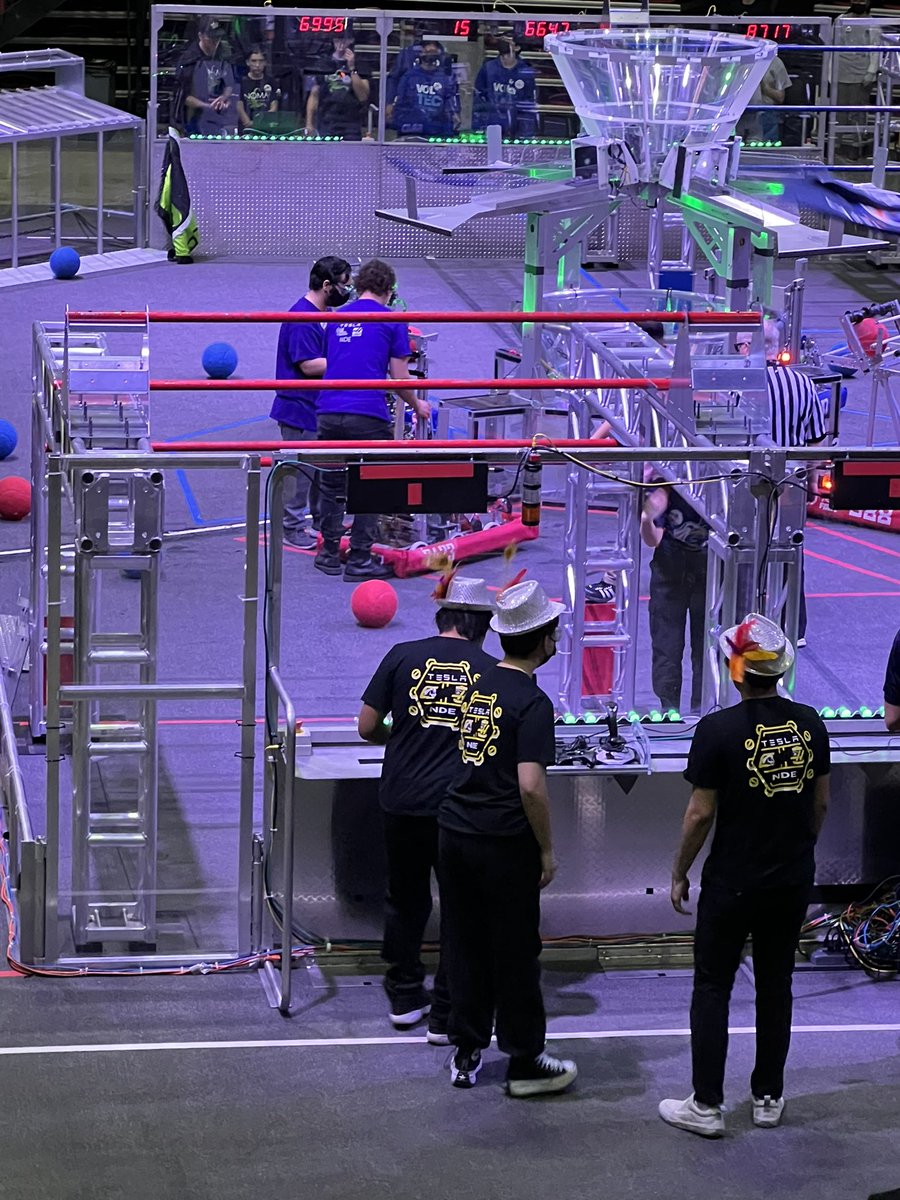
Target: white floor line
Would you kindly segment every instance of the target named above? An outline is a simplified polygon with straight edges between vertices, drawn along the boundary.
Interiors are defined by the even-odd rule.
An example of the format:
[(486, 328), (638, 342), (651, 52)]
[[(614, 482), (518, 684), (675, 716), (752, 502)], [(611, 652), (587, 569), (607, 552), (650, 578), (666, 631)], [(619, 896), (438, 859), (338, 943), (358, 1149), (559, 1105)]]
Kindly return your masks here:
[[(262, 1039), (223, 1041), (190, 1041), (16, 1046), (0, 1047), (0, 1056), (53, 1055), (102, 1053), (165, 1052), (212, 1050), (295, 1049), (378, 1046), (415, 1045), (427, 1044), (424, 1035), (402, 1036), (290, 1039)], [(548, 1032), (548, 1041), (597, 1040), (622, 1040), (689, 1036), (690, 1030), (686, 1028), (586, 1031), (553, 1030)], [(801, 1025), (791, 1027), (794, 1034), (811, 1033), (815, 1034), (900, 1033), (900, 1024), (847, 1024), (841, 1025)], [(753, 1027), (731, 1027), (730, 1035), (753, 1035), (755, 1031)]]

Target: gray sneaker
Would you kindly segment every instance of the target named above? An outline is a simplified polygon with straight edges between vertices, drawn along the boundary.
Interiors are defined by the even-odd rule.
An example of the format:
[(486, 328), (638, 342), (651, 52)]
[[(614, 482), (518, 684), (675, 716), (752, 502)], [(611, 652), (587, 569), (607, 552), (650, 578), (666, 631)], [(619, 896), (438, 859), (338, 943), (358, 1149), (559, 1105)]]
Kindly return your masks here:
[(777, 1127), (781, 1121), (785, 1105), (783, 1097), (777, 1099), (767, 1096), (760, 1099), (754, 1096), (752, 1100), (752, 1118), (755, 1126), (765, 1128)]
[(658, 1111), (661, 1118), (670, 1125), (709, 1138), (719, 1138), (725, 1134), (725, 1124), (721, 1107), (706, 1106), (695, 1101), (693, 1094), (683, 1101), (667, 1099), (660, 1102)]
[(308, 550), (316, 549), (318, 545), (318, 535), (306, 526), (284, 529), (283, 538), (285, 543), (299, 549)]

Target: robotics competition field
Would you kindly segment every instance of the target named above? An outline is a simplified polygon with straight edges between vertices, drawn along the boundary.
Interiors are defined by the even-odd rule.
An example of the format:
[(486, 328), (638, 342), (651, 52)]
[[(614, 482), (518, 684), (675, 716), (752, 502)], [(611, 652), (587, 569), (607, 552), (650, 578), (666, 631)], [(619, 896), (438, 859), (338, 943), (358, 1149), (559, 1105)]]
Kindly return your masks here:
[[(0, 279), (6, 387), (2, 414), (19, 435), (0, 472), (32, 482), (30, 519), (0, 522), (0, 759), (4, 822), (2, 901), (10, 971), (0, 973), (0, 1045), (12, 1093), (0, 1193), (11, 1196), (240, 1196), (260, 1187), (333, 1198), (568, 1195), (866, 1197), (896, 1186), (897, 738), (885, 729), (883, 679), (900, 612), (900, 556), (894, 500), (899, 409), (892, 392), (900, 313), (892, 256), (893, 217), (865, 181), (826, 207), (801, 156), (778, 160), (809, 187), (798, 200), (776, 181), (772, 145), (743, 159), (732, 133), (776, 54), (764, 35), (616, 29), (555, 33), (546, 41), (577, 117), (572, 148), (504, 146), (497, 126), (475, 147), (406, 144), (399, 169), (379, 110), (356, 146), (278, 144), (257, 189), (272, 188), (271, 163), (308, 163), (317, 180), (343, 150), (378, 161), (358, 192), (312, 254), (225, 251), (244, 203), (247, 162), (267, 146), (201, 134), (180, 144), (208, 252), (90, 262), (69, 280), (29, 267)], [(522, 575), (561, 601), (558, 649), (537, 675), (556, 712), (546, 776), (559, 871), (540, 898), (548, 1051), (579, 1061), (575, 1090), (516, 1106), (492, 1046), (474, 1092), (457, 1083), (459, 1050), (425, 1042), (425, 1010), (402, 1022), (379, 960), (385, 907), (384, 824), (376, 795), (383, 751), (356, 733), (361, 694), (389, 648), (434, 631), (434, 587), (453, 558), (497, 595)], [(798, 648), (783, 687), (822, 714), (831, 760), (831, 810), (818, 842), (812, 904), (798, 944), (786, 1120), (765, 1133), (745, 1102), (762, 961), (735, 955), (726, 1139), (715, 1147), (665, 1128), (655, 1110), (689, 1075), (694, 914), (673, 911), (670, 872), (691, 787), (682, 776), (698, 719), (736, 700), (718, 635), (755, 608)], [(281, 449), (269, 408), (280, 318), (307, 290), (313, 258), (388, 259), (417, 330), (412, 358), (438, 414), (393, 443)], [(282, 487), (296, 462), (349, 469), (362, 514), (381, 498), (373, 552), (339, 558), (325, 518), (282, 538)], [(366, 574), (396, 597), (396, 613), (379, 629), (361, 626), (351, 600)], [(203, 65), (241, 25), (207, 13), (191, 28)], [(237, 366), (219, 386), (205, 378), (203, 352), (218, 341), (233, 346)], [(694, 539), (699, 557), (667, 576), (662, 530)], [(360, 105), (351, 38), (333, 49)], [(295, 228), (295, 206), (274, 207), (266, 237)], [(441, 929), (436, 908), (424, 931), (429, 974)], [(154, 98), (173, 82), (154, 44)], [(456, 501), (445, 480), (472, 480), (472, 503)], [(791, 415), (802, 385), (813, 409), (805, 425)], [(499, 256), (487, 214), (516, 251)], [(895, 48), (872, 35), (892, 79)], [(149, 157), (174, 152), (162, 131)], [(499, 56), (516, 60), (514, 29)]]

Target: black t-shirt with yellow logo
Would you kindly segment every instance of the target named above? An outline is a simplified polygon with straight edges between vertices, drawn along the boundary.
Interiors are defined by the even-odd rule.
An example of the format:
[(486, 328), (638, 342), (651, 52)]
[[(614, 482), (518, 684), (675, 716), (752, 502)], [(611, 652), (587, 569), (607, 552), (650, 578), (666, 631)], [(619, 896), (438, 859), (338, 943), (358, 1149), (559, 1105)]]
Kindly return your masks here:
[(396, 645), (386, 655), (363, 694), (362, 701), (383, 714), (391, 713), (394, 725), (385, 752), (379, 796), (385, 812), (433, 817), (459, 767), (458, 745), (461, 716), (471, 688), (496, 661), (475, 644), (462, 638), (436, 636)]
[(697, 787), (717, 790), (716, 825), (712, 845), (702, 873), (702, 882), (740, 889), (812, 884), (814, 873), (814, 778), (830, 773), (830, 754), (827, 730), (814, 708), (780, 697), (748, 700), (700, 719), (694, 734), (684, 778)]
[(517, 769), (520, 762), (534, 762), (547, 767), (555, 762), (554, 712), (552, 703), (533, 678), (521, 671), (498, 665), (485, 673), (471, 692), (463, 719), (459, 738), (462, 766), (440, 809), (439, 822), (442, 827), (458, 832), (487, 835), (511, 836), (528, 829), (528, 821), (521, 802)]

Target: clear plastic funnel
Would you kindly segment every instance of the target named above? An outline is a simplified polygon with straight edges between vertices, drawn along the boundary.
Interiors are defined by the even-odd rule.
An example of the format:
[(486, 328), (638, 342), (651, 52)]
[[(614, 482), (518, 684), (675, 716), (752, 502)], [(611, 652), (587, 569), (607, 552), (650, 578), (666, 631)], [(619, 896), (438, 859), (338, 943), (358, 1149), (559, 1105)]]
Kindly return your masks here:
[(642, 169), (643, 178), (654, 178), (673, 145), (689, 139), (695, 143), (726, 140), (748, 103), (775, 53), (774, 43), (728, 33), (674, 29), (612, 29), (604, 31), (572, 32), (549, 36), (544, 40), (588, 134), (623, 140)]

